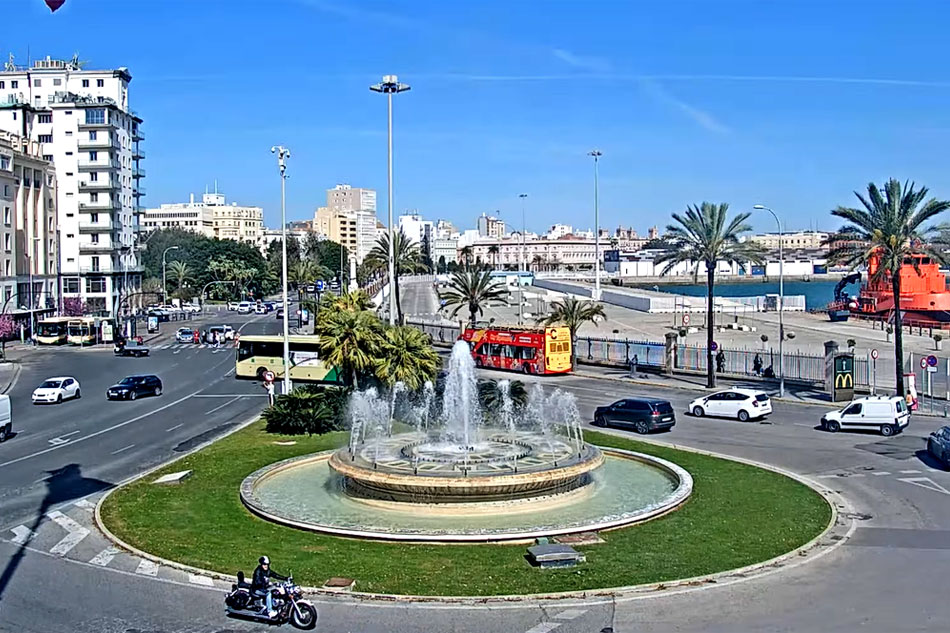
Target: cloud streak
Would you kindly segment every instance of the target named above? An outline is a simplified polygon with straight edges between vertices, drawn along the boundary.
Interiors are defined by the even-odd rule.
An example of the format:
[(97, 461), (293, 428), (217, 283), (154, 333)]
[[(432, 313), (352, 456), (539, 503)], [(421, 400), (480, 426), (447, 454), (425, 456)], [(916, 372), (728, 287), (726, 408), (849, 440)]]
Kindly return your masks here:
[(560, 48), (554, 48), (550, 52), (555, 58), (574, 68), (594, 73), (607, 73), (610, 69), (610, 63), (606, 59), (594, 56), (579, 55)]

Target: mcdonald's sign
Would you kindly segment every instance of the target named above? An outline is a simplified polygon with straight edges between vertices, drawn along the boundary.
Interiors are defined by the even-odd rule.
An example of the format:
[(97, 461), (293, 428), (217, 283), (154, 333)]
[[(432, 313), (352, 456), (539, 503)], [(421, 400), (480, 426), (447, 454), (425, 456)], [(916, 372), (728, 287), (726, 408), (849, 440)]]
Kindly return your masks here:
[(850, 354), (834, 356), (833, 373), (834, 401), (849, 400), (853, 398), (854, 390), (854, 359)]

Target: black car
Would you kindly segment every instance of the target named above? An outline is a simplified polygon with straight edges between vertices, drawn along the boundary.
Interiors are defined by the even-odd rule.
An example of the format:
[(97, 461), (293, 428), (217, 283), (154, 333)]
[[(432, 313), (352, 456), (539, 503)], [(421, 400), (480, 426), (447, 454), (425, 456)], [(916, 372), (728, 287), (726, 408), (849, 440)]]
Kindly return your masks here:
[(946, 468), (950, 468), (950, 426), (944, 426), (936, 431), (932, 432), (928, 440), (927, 447), (927, 452), (938, 461)]
[(594, 423), (598, 426), (609, 426), (630, 427), (640, 434), (644, 434), (657, 430), (667, 430), (673, 427), (675, 423), (675, 412), (669, 401), (652, 398), (627, 398), (615, 402), (610, 405), (596, 408), (594, 416)]
[(117, 356), (142, 357), (148, 356), (150, 351), (147, 346), (133, 339), (134, 340), (118, 341), (114, 344), (114, 354)]
[(123, 378), (122, 380), (107, 389), (106, 396), (108, 400), (121, 399), (135, 400), (138, 396), (147, 396), (149, 395), (160, 396), (162, 392), (162, 382), (156, 375), (135, 375)]

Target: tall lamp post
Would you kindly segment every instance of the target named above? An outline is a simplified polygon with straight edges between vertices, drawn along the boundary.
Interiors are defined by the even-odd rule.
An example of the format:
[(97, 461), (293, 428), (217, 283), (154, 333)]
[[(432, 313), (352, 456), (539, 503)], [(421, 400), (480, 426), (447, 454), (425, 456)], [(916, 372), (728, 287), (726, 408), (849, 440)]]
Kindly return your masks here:
[[(283, 333), (283, 394), (289, 394), (291, 389), (289, 351), (289, 324), (288, 317), (289, 313), (288, 292), (287, 238), (286, 223), (285, 192), (285, 183), (287, 178), (286, 169), (286, 158), (290, 158), (290, 151), (282, 146), (273, 146), (270, 151), (277, 154), (279, 171), (281, 182), (281, 220), (282, 242), (282, 304), (284, 308), (282, 321)], [(342, 284), (342, 270), (341, 272), (341, 286)]]
[[(526, 249), (526, 239), (525, 234), (526, 230), (525, 213), (525, 203), (528, 193), (523, 193), (518, 195), (521, 201), (522, 226), (521, 237), (521, 250), (522, 270), (527, 273), (528, 267)], [(519, 298), (519, 325), (523, 325), (523, 281), (520, 274), (518, 276)]]
[(779, 391), (779, 397), (784, 397), (784, 381), (785, 377), (784, 366), (784, 325), (783, 321), (784, 303), (784, 276), (783, 229), (782, 224), (778, 216), (774, 210), (764, 205), (757, 204), (752, 207), (758, 210), (766, 210), (771, 213), (777, 224), (779, 235), (779, 322), (779, 359), (780, 363), (779, 372), (780, 376)]
[(163, 251), (162, 260), (162, 298), (163, 302), (167, 304), (166, 272), (166, 256), (169, 251), (177, 250), (181, 247), (178, 246), (172, 246), (167, 248)]
[(595, 286), (593, 299), (599, 301), (601, 297), (600, 274), (600, 248), (599, 225), (599, 189), (598, 172), (599, 158), (603, 155), (600, 150), (595, 149), (588, 153), (594, 160), (594, 203), (595, 225)]
[(410, 85), (399, 83), (397, 75), (385, 75), (381, 83), (370, 86), (371, 91), (387, 94), (388, 104), (388, 228), (389, 250), (388, 258), (389, 278), (389, 313), (389, 319), (390, 325), (395, 325), (396, 321), (397, 309), (395, 291), (396, 280), (395, 261), (395, 251), (393, 221), (393, 120), (392, 114), (393, 108), (393, 95), (410, 90)]

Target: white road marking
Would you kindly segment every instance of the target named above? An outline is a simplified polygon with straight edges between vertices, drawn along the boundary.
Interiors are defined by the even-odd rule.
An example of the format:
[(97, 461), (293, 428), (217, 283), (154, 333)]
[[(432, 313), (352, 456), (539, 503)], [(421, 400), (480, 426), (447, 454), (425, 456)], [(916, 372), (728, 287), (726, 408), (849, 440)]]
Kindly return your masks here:
[(561, 623), (555, 622), (541, 622), (524, 633), (548, 633), (561, 626)]
[[(152, 411), (148, 412), (93, 433), (76, 439), (71, 445), (90, 439), (125, 426), (160, 412), (176, 405), (188, 399), (197, 395), (200, 391), (195, 391), (174, 401)], [(52, 452), (62, 447), (62, 445), (55, 446), (0, 463), (0, 468), (8, 466)], [(266, 393), (261, 395), (266, 398)]]
[(89, 530), (78, 523), (69, 517), (58, 511), (52, 511), (47, 516), (52, 520), (69, 533), (61, 540), (49, 550), (52, 555), (63, 556), (67, 553), (89, 534)]
[(910, 469), (908, 470), (902, 470), (901, 469), (900, 474), (918, 474), (922, 471), (918, 470)]
[(195, 395), (194, 398), (230, 398), (253, 397), (267, 397), (267, 394), (256, 394), (252, 393), (250, 394), (207, 394)]
[(166, 344), (161, 346), (157, 349), (163, 350), (168, 349), (172, 346), (170, 344)]
[(209, 587), (213, 587), (214, 585), (213, 581), (211, 578), (204, 576), (192, 574), (189, 574), (188, 577), (189, 582), (193, 584)]
[(557, 614), (553, 617), (558, 620), (572, 620), (582, 615), (588, 611), (585, 609), (569, 609)]
[(51, 445), (55, 446), (59, 445), (64, 444), (70, 441), (68, 438), (81, 432), (81, 430), (76, 430), (69, 433), (64, 434), (60, 436), (52, 438), (48, 441)]
[(205, 415), (209, 415), (227, 406), (240, 399), (242, 397), (238, 396), (216, 407), (211, 410), (207, 411)]
[(135, 446), (134, 444), (124, 447), (119, 449), (109, 454), (114, 455), (123, 452)]
[(870, 473), (874, 476), (884, 476), (889, 475), (892, 473), (885, 471), (878, 471), (880, 472), (876, 472)]
[(900, 478), (897, 480), (944, 494), (950, 495), (950, 491), (945, 488), (928, 477), (913, 477), (909, 478)]
[(179, 428), (183, 426), (183, 423), (181, 423), (167, 429), (166, 430), (165, 432), (170, 432)]
[(117, 547), (110, 546), (98, 554), (89, 561), (90, 564), (103, 567), (107, 566), (120, 551)]
[(159, 569), (159, 565), (152, 561), (146, 559), (142, 559), (136, 569), (135, 573), (147, 576), (156, 577)]
[(74, 504), (74, 505), (88, 511), (92, 512), (95, 508), (95, 504), (91, 502), (86, 499), (81, 499)]
[(199, 349), (203, 349), (207, 347), (207, 344), (200, 344), (199, 347)]
[(21, 545), (26, 543), (33, 539), (37, 534), (22, 524), (10, 529), (14, 534), (13, 542)]

